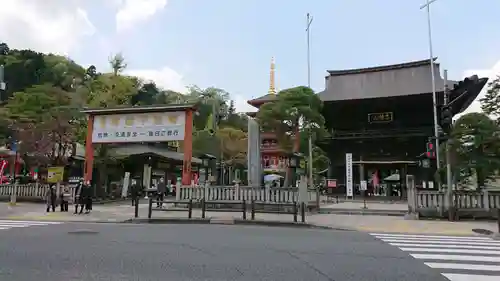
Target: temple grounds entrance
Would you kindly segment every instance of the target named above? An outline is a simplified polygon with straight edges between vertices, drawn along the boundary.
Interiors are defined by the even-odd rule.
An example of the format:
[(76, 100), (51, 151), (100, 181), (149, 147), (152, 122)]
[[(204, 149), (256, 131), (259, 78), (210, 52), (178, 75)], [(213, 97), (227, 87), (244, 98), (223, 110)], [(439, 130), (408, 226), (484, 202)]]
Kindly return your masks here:
[[(182, 185), (189, 185), (191, 182), (192, 160), (193, 154), (192, 149), (193, 119), (193, 115), (196, 108), (194, 104), (183, 104), (181, 105), (170, 105), (135, 107), (128, 107), (85, 109), (81, 112), (88, 115), (87, 134), (86, 138), (85, 153), (84, 180), (86, 184), (90, 184), (92, 179), (95, 145), (100, 144), (163, 143), (175, 141), (183, 141)], [(151, 163), (144, 163), (144, 177), (143, 184), (148, 187), (151, 185)]]

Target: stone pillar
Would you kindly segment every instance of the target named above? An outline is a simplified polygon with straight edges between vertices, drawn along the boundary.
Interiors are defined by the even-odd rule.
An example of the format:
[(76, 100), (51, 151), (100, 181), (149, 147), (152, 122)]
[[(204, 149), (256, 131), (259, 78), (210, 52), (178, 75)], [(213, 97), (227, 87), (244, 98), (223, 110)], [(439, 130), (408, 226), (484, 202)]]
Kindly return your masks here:
[(408, 212), (405, 216), (405, 219), (410, 220), (418, 220), (419, 216), (417, 202), (417, 192), (416, 188), (415, 179), (413, 175), (407, 175), (406, 178), (406, 184), (408, 192)]

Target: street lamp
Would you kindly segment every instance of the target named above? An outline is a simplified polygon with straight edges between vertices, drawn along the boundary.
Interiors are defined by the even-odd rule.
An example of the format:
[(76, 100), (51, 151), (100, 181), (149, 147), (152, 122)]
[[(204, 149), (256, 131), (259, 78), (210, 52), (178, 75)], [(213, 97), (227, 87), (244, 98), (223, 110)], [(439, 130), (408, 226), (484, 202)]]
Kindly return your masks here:
[[(307, 42), (307, 66), (308, 72), (307, 70), (308, 80), (308, 86), (310, 89), (311, 85), (310, 81), (311, 71), (310, 48), (310, 27), (312, 23), (313, 19), (313, 17), (309, 14), (311, 13), (307, 13), (307, 22), (306, 26)], [(313, 163), (312, 142), (312, 132), (311, 128), (309, 128), (308, 137), (308, 149), (309, 151), (308, 156), (309, 183), (312, 188), (313, 184)]]
[[(420, 9), (426, 8), (427, 12), (428, 37), (430, 59), (432, 91), (434, 122), (434, 131), (436, 147), (439, 147), (439, 135), (437, 105), (436, 87), (435, 83), (434, 62), (433, 52), (432, 39), (432, 30), (431, 21), (430, 8), (430, 4), (431, 4), (438, 0), (426, 0), (426, 4), (422, 5)], [(440, 168), (440, 155), (439, 150), (436, 150), (436, 166), (439, 171)]]
[(295, 153), (290, 154), (289, 159), (289, 168), (292, 168), (292, 184), (296, 181), (297, 169), (298, 168), (300, 167), (300, 161), (302, 157), (302, 154), (298, 153), (295, 152)]

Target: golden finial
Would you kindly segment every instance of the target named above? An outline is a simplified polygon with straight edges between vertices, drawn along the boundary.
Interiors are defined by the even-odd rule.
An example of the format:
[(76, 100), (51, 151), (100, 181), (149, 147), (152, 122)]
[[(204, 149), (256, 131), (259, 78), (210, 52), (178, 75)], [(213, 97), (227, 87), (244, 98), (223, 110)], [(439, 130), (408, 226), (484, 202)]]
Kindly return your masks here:
[(270, 73), (270, 84), (268, 93), (271, 95), (272, 95), (276, 94), (275, 81), (275, 60), (273, 56), (271, 60)]

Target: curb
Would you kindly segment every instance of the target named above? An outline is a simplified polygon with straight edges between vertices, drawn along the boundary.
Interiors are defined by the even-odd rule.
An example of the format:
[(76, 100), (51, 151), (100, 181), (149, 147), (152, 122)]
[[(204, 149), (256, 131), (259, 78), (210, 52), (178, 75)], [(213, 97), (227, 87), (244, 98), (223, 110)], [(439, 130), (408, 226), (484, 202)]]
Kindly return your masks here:
[(152, 219), (144, 218), (132, 218), (122, 221), (121, 222), (121, 223), (142, 224), (210, 224), (210, 218), (204, 218), (206, 219), (198, 218), (194, 218), (190, 219), (186, 218), (150, 218)]
[(133, 218), (121, 222), (123, 223), (142, 224), (208, 224), (231, 225), (245, 225), (258, 226), (281, 227), (288, 227), (310, 229), (338, 230), (347, 231), (355, 231), (351, 229), (340, 228), (318, 225), (308, 223), (294, 222), (276, 221), (254, 220), (232, 219), (206, 218), (205, 219), (199, 218), (194, 218), (190, 219), (184, 218), (153, 218), (149, 219), (145, 218)]
[(350, 215), (367, 215), (388, 216), (398, 216), (402, 217), (406, 215), (408, 211), (397, 211), (375, 210), (368, 210), (370, 209), (365, 210), (361, 209), (362, 210), (344, 209), (321, 209), (315, 213), (322, 214), (329, 214)]

